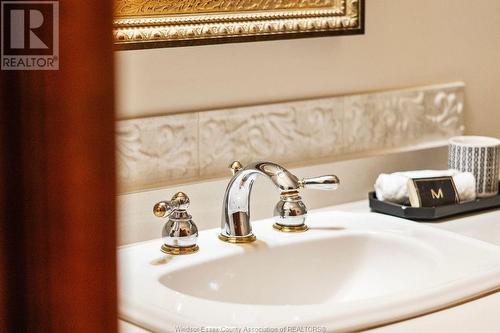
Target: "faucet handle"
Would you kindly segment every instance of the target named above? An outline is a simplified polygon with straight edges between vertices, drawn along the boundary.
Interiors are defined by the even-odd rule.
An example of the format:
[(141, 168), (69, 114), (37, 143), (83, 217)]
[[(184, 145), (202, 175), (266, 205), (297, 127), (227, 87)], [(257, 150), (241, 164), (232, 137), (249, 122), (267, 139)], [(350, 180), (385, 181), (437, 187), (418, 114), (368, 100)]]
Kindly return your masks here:
[(230, 165), (229, 167), (233, 175), (234, 175), (239, 171), (242, 169), (243, 169), (243, 165), (238, 161), (233, 161)]
[(299, 187), (307, 189), (326, 190), (334, 190), (338, 188), (340, 182), (337, 176), (333, 175), (326, 175), (322, 176), (309, 178), (305, 178), (299, 181)]
[(199, 248), (197, 244), (198, 234), (198, 229), (191, 216), (186, 210), (189, 206), (190, 202), (189, 198), (184, 192), (179, 192), (174, 195), (170, 201), (165, 201), (159, 202), (154, 205), (153, 212), (155, 216), (169, 219), (164, 225), (162, 233), (163, 243), (161, 249), (165, 254), (178, 255), (189, 254), (197, 252)]
[(190, 203), (189, 197), (183, 192), (177, 192), (171, 199), (170, 201), (163, 201), (159, 202), (154, 205), (153, 212), (156, 217), (166, 218), (173, 214), (177, 210), (184, 210), (188, 208)]

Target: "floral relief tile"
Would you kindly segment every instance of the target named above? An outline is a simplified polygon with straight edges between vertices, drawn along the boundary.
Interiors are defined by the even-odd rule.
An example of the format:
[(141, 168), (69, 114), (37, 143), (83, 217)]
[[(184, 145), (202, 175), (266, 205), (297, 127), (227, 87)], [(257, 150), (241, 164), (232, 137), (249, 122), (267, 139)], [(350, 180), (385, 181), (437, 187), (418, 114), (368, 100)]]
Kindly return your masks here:
[(437, 88), (420, 89), (361, 95), (346, 97), (344, 121), (344, 141), (346, 145), (346, 152), (356, 152), (413, 145), (434, 140), (444, 140), (451, 136), (461, 134), (464, 130), (463, 107), (463, 92), (464, 86), (460, 84), (449, 86), (444, 86)]
[(119, 181), (123, 192), (161, 186), (171, 183), (229, 175), (228, 166), (233, 160), (239, 160), (244, 164), (257, 160), (270, 160), (285, 164), (302, 165), (314, 163), (320, 159), (331, 158), (348, 153), (360, 153), (389, 148), (404, 147), (426, 142), (441, 141), (464, 132), (464, 83), (452, 84), (378, 93), (300, 101), (230, 109), (135, 119), (117, 122), (118, 165)]
[(431, 139), (438, 137), (449, 137), (463, 134), (465, 130), (464, 121), (464, 85), (459, 85), (457, 86), (446, 87), (426, 91), (425, 96), (425, 120), (428, 138)]
[(352, 96), (346, 98), (345, 111), (344, 131), (345, 135), (344, 140), (347, 146), (347, 152), (353, 152), (364, 151), (372, 149), (388, 148), (411, 143), (418, 139), (423, 128), (422, 120), (424, 115), (424, 96), (423, 92), (406, 92), (402, 93), (386, 94), (388, 93)]
[(136, 190), (145, 187), (153, 187), (170, 182), (177, 179), (186, 179), (198, 177), (198, 132), (197, 128), (198, 114), (194, 113), (185, 114), (127, 120), (117, 122), (117, 149), (118, 171), (121, 187), (126, 191)]
[(341, 128), (343, 109), (343, 99), (323, 99), (325, 100), (308, 101), (260, 106), (200, 113), (200, 176), (218, 176), (228, 174), (227, 167), (232, 161), (237, 160), (245, 164), (255, 160), (263, 160), (268, 159), (281, 163), (298, 163), (312, 159), (330, 156), (340, 151)]

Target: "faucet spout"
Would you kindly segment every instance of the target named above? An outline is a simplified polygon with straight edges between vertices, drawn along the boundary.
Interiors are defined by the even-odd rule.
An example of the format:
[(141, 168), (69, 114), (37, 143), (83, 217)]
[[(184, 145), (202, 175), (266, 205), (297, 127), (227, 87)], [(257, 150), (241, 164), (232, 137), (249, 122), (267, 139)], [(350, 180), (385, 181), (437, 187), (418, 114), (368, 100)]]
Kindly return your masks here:
[[(296, 219), (297, 215), (303, 216), (304, 220), (307, 211), (298, 194), (298, 190), (303, 187), (308, 187), (309, 184), (315, 184), (316, 188), (325, 189), (335, 189), (339, 182), (337, 176), (326, 176), (319, 178), (315, 178), (313, 182), (306, 180), (300, 180), (286, 169), (278, 164), (270, 162), (255, 162), (250, 164), (243, 168), (239, 162), (233, 162), (231, 166), (234, 174), (227, 187), (224, 197), (221, 226), (221, 233), (219, 237), (222, 240), (234, 243), (244, 243), (254, 241), (255, 237), (252, 232), (250, 221), (250, 196), (253, 184), (255, 180), (258, 176), (265, 176), (271, 180), (277, 188), (281, 191), (281, 195), (300, 203), (298, 207), (303, 207), (303, 209), (294, 209), (291, 213)], [(282, 209), (287, 205), (280, 205), (281, 201), (277, 204), (282, 208), (275, 214), (282, 215), (283, 220), (287, 218), (289, 211), (286, 212)], [(319, 182), (323, 186), (317, 186)]]

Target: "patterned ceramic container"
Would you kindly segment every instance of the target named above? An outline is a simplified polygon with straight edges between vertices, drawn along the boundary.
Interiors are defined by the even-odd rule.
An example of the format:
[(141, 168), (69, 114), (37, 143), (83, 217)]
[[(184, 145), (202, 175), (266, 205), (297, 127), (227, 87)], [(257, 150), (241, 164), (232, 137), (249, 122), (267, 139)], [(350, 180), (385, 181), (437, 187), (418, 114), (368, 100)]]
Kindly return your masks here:
[(500, 145), (500, 140), (495, 138), (476, 136), (460, 136), (449, 139), (449, 152), (448, 165), (450, 169), (455, 169), (464, 172), (470, 172), (474, 174), (476, 181), (476, 187), (477, 197), (487, 197), (497, 195), (499, 188)]

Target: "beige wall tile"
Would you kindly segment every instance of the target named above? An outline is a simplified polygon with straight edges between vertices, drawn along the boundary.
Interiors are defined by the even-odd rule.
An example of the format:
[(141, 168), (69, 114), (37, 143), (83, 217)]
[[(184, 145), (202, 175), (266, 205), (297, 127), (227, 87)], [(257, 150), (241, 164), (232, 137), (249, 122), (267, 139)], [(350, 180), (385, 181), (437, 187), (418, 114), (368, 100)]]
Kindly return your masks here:
[(228, 165), (232, 160), (239, 160), (244, 164), (257, 160), (264, 160), (269, 159), (282, 163), (303, 163), (309, 159), (331, 156), (341, 151), (341, 131), (343, 111), (343, 98), (328, 99), (269, 105), (200, 113), (200, 176), (205, 177), (222, 176), (226, 174)]
[(118, 174), (121, 191), (130, 191), (153, 187), (163, 183), (177, 179), (184, 179), (197, 178), (199, 169), (198, 156), (198, 113), (171, 115), (167, 117), (153, 117), (122, 121), (117, 122), (117, 152)]
[(270, 160), (290, 166), (302, 166), (316, 164), (354, 154), (368, 155), (378, 150), (410, 147), (414, 145), (444, 140), (451, 136), (464, 133), (464, 85), (459, 83), (438, 86), (420, 87), (407, 90), (300, 101), (211, 111), (141, 118), (118, 122), (118, 151), (120, 188), (123, 193), (185, 182), (228, 176), (227, 166), (233, 161), (238, 160), (244, 164), (257, 160)]

